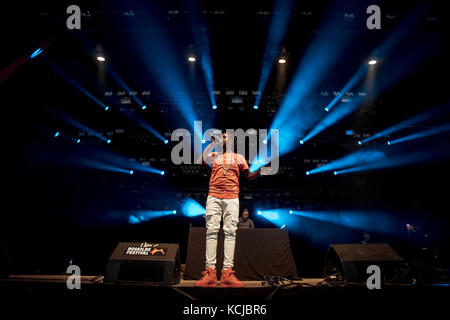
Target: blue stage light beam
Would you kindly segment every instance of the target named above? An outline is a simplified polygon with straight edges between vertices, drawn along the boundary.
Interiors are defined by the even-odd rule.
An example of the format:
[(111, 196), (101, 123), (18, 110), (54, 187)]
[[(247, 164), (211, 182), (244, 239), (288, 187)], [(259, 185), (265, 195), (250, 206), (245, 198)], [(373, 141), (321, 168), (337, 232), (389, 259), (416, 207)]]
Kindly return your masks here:
[(375, 140), (379, 138), (387, 136), (400, 131), (405, 128), (413, 126), (431, 119), (436, 118), (450, 113), (450, 106), (449, 101), (445, 103), (440, 105), (399, 123), (386, 129), (379, 132), (361, 141), (361, 145), (362, 144)]
[[(105, 145), (98, 145), (80, 144), (81, 140), (65, 135), (62, 131), (52, 131), (38, 124), (36, 127), (47, 132), (52, 139), (58, 140), (62, 138), (74, 141), (77, 145), (76, 149), (69, 145), (62, 144), (55, 148), (50, 145), (39, 146), (39, 150), (31, 148), (32, 156), (40, 160), (61, 165), (84, 167), (100, 170), (123, 173), (130, 175), (132, 170), (135, 175), (138, 171), (161, 175), (163, 171), (146, 165), (114, 152)], [(55, 138), (56, 132), (58, 133)]]
[(267, 161), (267, 157), (261, 158), (256, 157), (251, 163), (250, 168), (249, 167), (250, 172), (255, 172), (260, 168), (268, 164)]
[(281, 217), (280, 216), (280, 210), (276, 209), (272, 209), (266, 210), (258, 209), (257, 212), (260, 216), (274, 224), (280, 226), (285, 223), (281, 223), (280, 221)]
[[(161, 175), (161, 170), (150, 166), (145, 165), (139, 162), (130, 160), (130, 159), (120, 154), (114, 152), (106, 148), (97, 146), (94, 148), (87, 146), (84, 149), (79, 151), (79, 154), (68, 157), (63, 161), (77, 165), (87, 166), (95, 168), (102, 169), (101, 164), (105, 169), (109, 168), (112, 171), (121, 172), (129, 174), (131, 169), (135, 175), (138, 172), (144, 172)], [(86, 165), (92, 162), (98, 166), (96, 167)], [(111, 169), (116, 168), (116, 171)]]
[(131, 224), (136, 224), (149, 221), (150, 220), (163, 217), (166, 216), (173, 215), (176, 210), (137, 210), (139, 211), (134, 211), (129, 215), (128, 222)]
[[(366, 88), (372, 91), (374, 96), (377, 96), (391, 86), (399, 81), (426, 61), (433, 54), (429, 47), (435, 47), (439, 40), (440, 41), (438, 37), (424, 36), (410, 44), (406, 45), (403, 51), (398, 48), (408, 37), (413, 31), (420, 21), (420, 18), (424, 16), (423, 6), (419, 6), (414, 10), (391, 32), (387, 38), (371, 55), (379, 59), (384, 60), (383, 66), (376, 65), (376, 82), (373, 88)], [(305, 136), (302, 140), (305, 142), (341, 120), (359, 108), (367, 100), (359, 96), (350, 100), (350, 102), (342, 102), (338, 105), (334, 104), (336, 111), (328, 115)], [(367, 66), (365, 62), (347, 84), (347, 86), (360, 77), (362, 70), (367, 70)], [(327, 111), (332, 111), (327, 107)], [(361, 91), (365, 91), (363, 87)]]
[(66, 81), (75, 88), (82, 93), (88, 97), (104, 109), (105, 111), (109, 109), (109, 107), (107, 106), (76, 81), (72, 78), (65, 72), (53, 62), (49, 59), (45, 59), (45, 61), (57, 75)]
[(352, 113), (357, 109), (358, 109), (361, 104), (365, 99), (362, 97), (358, 96), (354, 97), (348, 102), (340, 104), (339, 106), (330, 110), (330, 114), (329, 114), (324, 118), (307, 134), (302, 138), (303, 144), (318, 134), (336, 123)]
[[(325, 32), (321, 32), (315, 35), (300, 63), (293, 77), (279, 109), (271, 125), (271, 129), (280, 129), (280, 144), (279, 148), (280, 156), (285, 154), (293, 150), (299, 146), (298, 141), (299, 135), (302, 136), (322, 117), (323, 109), (319, 112), (313, 104), (304, 101), (326, 76), (330, 69), (339, 62), (340, 58), (344, 53), (346, 48), (351, 42), (353, 38), (339, 31), (339, 26), (346, 22), (337, 15), (335, 19), (325, 19), (319, 29), (328, 30)], [(340, 1), (335, 1), (329, 12), (340, 11)], [(333, 55), (329, 54), (332, 49)]]
[(309, 170), (306, 174), (308, 175), (326, 172), (331, 171), (336, 171), (341, 169), (364, 164), (369, 163), (373, 161), (380, 161), (387, 158), (386, 154), (382, 150), (373, 149), (371, 150), (360, 150), (328, 163), (317, 168)]
[(130, 215), (128, 221), (129, 224), (137, 224), (141, 222), (136, 216), (132, 215)]
[[(379, 95), (394, 84), (399, 81), (421, 65), (431, 56), (432, 52), (428, 48), (436, 46), (436, 39), (431, 37), (425, 40), (421, 43), (417, 43), (402, 54), (397, 52), (395, 57), (384, 63), (383, 67), (378, 69), (374, 88), (370, 88), (373, 92), (375, 97)], [(328, 128), (337, 123), (361, 107), (367, 98), (363, 96), (352, 97), (349, 102), (342, 102), (334, 107), (328, 115), (322, 120), (305, 136), (301, 139), (305, 142), (309, 140)], [(361, 87), (358, 91), (365, 91), (367, 88)]]
[(304, 218), (327, 222), (349, 228), (375, 232), (395, 234), (398, 230), (397, 222), (390, 218), (388, 213), (380, 211), (305, 211), (293, 210), (292, 215)]
[(269, 221), (276, 226), (280, 228), (284, 225), (291, 226), (295, 227), (293, 226), (299, 225), (293, 219), (292, 215), (290, 214), (289, 213), (290, 209), (281, 208), (277, 208), (263, 209), (259, 208), (258, 210), (257, 208), (257, 215), (260, 216), (266, 220)]
[(96, 169), (118, 172), (130, 174), (131, 170), (134, 174), (138, 171), (161, 175), (161, 170), (148, 166), (142, 164), (117, 155), (103, 153), (97, 155), (89, 154), (85, 156), (78, 157), (74, 157), (73, 161), (78, 162), (80, 165)]
[(435, 128), (433, 128), (423, 131), (412, 134), (393, 140), (389, 141), (389, 145), (392, 145), (408, 141), (424, 138), (443, 133), (450, 131), (450, 124), (446, 124)]
[(49, 47), (51, 45), (52, 41), (53, 40), (47, 40), (42, 43), (38, 49), (30, 51), (2, 69), (0, 69), (0, 83), (4, 82), (7, 78), (21, 66), (29, 60), (33, 59), (34, 58)]
[(363, 64), (354, 75), (341, 90), (339, 94), (335, 96), (331, 102), (324, 109), (328, 112), (341, 100), (346, 93), (353, 89), (355, 85), (356, 85), (362, 80), (368, 69), (367, 64)]
[[(166, 139), (155, 129), (137, 114), (125, 108), (124, 107), (123, 111), (126, 116), (133, 121), (143, 128), (148, 132), (152, 134), (160, 140), (166, 144)], [(130, 92), (131, 90), (130, 88), (124, 80), (115, 70), (111, 65), (107, 65), (107, 71), (116, 81), (126, 92)], [(147, 108), (139, 98), (137, 95), (131, 95), (132, 99), (140, 106), (143, 111)]]
[(196, 38), (199, 37), (196, 41), (199, 48), (201, 52), (201, 64), (208, 92), (210, 98), (211, 106), (217, 106), (215, 97), (214, 92), (214, 81), (210, 50), (207, 32), (206, 30), (201, 30), (201, 35), (197, 35)]
[(101, 134), (88, 127), (77, 120), (73, 118), (61, 111), (55, 111), (56, 114), (60, 120), (80, 130), (98, 138), (99, 139), (107, 143), (108, 139)]
[[(191, 128), (198, 139), (202, 141), (202, 133), (194, 128), (194, 121), (198, 119), (194, 107), (193, 102), (188, 89), (186, 77), (181, 66), (182, 61), (175, 56), (176, 51), (169, 41), (169, 37), (165, 33), (161, 32), (162, 28), (150, 34), (137, 35), (135, 39), (140, 52), (145, 53), (143, 57), (146, 68), (170, 99), (170, 102), (174, 104), (185, 120), (187, 125)], [(154, 16), (152, 21), (158, 26), (158, 17)]]
[(192, 217), (204, 215), (206, 214), (206, 209), (196, 201), (190, 198), (183, 201), (181, 206), (182, 210), (182, 214), (188, 217)]
[(206, 27), (199, 28), (197, 27), (192, 28), (196, 45), (200, 53), (200, 61), (204, 77), (205, 82), (210, 100), (212, 106), (217, 106), (215, 97), (214, 92), (214, 80), (210, 49), (208, 30)]
[(127, 169), (119, 167), (106, 163), (105, 163), (91, 159), (85, 158), (79, 158), (79, 164), (85, 167), (106, 171), (116, 172), (129, 174), (130, 169)]
[(54, 139), (61, 139), (61, 138), (72, 141), (78, 144), (79, 142), (80, 144), (81, 140), (65, 134), (59, 131), (55, 131), (57, 132), (52, 132), (52, 135)]
[(348, 173), (385, 169), (404, 166), (411, 166), (419, 164), (429, 163), (442, 161), (450, 159), (450, 150), (444, 146), (440, 145), (426, 148), (426, 150), (410, 150), (406, 153), (395, 154), (391, 155), (385, 159), (382, 159), (364, 164), (355, 166), (345, 169), (336, 171), (337, 175)]
[[(280, 140), (279, 135), (280, 137), (280, 132), (276, 133), (271, 133), (270, 141), (267, 137), (260, 137), (259, 146), (259, 153), (255, 159), (251, 160), (250, 168), (250, 172), (254, 172), (270, 163), (272, 159), (280, 155), (279, 150)], [(270, 149), (268, 150), (269, 145)]]
[(122, 111), (125, 115), (126, 116), (137, 124), (148, 132), (155, 136), (156, 137), (161, 141), (166, 144), (167, 144), (168, 140), (164, 137), (141, 117), (137, 114), (126, 108), (123, 108)]
[[(115, 69), (111, 64), (107, 64), (106, 66), (106, 70), (122, 88), (127, 92), (128, 92), (132, 91), (123, 78), (119, 75)], [(141, 101), (137, 95), (130, 95), (133, 100), (144, 110), (146, 109), (146, 105)]]
[(30, 56), (30, 59), (32, 59), (39, 55), (39, 54), (43, 52), (44, 51), (40, 48), (39, 48), (33, 52)]
[(131, 161), (128, 159), (120, 155), (112, 154), (114, 153), (110, 153), (108, 154), (104, 154), (100, 155), (105, 162), (109, 162), (115, 164), (119, 166), (126, 167), (132, 169), (135, 173), (138, 171), (150, 173), (155, 174), (162, 175), (161, 172), (164, 172), (159, 169), (149, 166), (148, 166), (136, 161)]
[(293, 11), (294, 1), (290, 0), (277, 0), (275, 4), (268, 31), (260, 75), (257, 92), (258, 92), (255, 98), (254, 109), (258, 109), (261, 99), (261, 97), (265, 88), (272, 69), (276, 61), (281, 45), (285, 33), (288, 28), (288, 25)]
[(215, 110), (217, 107), (214, 91), (214, 80), (211, 56), (209, 36), (208, 32), (209, 30), (205, 21), (202, 17), (203, 16), (201, 8), (200, 9), (195, 1), (187, 1), (182, 4), (186, 6), (185, 10), (191, 12), (186, 16), (189, 18), (190, 28), (193, 34), (196, 50), (197, 48), (200, 58), (200, 62), (206, 86), (210, 100), (211, 105)]
[(408, 13), (406, 17), (399, 22), (399, 23), (383, 42), (380, 46), (379, 46), (372, 52), (371, 57), (383, 60), (385, 58), (393, 52), (403, 42), (415, 31), (419, 24), (428, 12), (427, 8), (429, 4), (422, 3), (415, 7), (412, 11)]

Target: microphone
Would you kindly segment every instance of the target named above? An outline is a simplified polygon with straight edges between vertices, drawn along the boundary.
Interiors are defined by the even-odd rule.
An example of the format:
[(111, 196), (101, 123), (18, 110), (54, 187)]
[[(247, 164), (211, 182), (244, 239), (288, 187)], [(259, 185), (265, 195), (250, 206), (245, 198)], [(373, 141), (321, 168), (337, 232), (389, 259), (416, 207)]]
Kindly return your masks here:
[(222, 139), (221, 135), (217, 135), (213, 134), (212, 136), (214, 139), (215, 143), (220, 144), (222, 143)]

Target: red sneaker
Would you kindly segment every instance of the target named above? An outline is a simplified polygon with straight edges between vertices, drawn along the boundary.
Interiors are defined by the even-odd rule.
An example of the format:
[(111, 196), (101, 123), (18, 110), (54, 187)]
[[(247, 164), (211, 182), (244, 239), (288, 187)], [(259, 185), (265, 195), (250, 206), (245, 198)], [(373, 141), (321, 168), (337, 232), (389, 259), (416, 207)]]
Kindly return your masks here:
[(208, 267), (206, 270), (202, 272), (202, 278), (199, 280), (195, 282), (194, 286), (197, 287), (217, 287), (217, 281), (216, 270)]
[(222, 287), (226, 287), (241, 288), (245, 286), (243, 282), (238, 279), (235, 275), (235, 271), (232, 270), (232, 268), (228, 268), (224, 270), (223, 271), (222, 269), (220, 286)]

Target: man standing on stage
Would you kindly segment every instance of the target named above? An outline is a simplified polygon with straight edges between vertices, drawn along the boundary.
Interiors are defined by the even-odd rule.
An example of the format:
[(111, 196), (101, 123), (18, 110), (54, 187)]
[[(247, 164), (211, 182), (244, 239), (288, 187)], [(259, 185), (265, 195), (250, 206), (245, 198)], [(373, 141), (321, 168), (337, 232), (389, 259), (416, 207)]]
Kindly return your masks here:
[[(223, 216), (223, 228), (225, 237), (224, 242), (224, 258), (223, 269), (221, 273), (220, 287), (244, 287), (244, 283), (238, 280), (232, 268), (233, 266), (237, 225), (239, 217), (239, 179), (241, 172), (247, 179), (252, 180), (260, 176), (260, 170), (254, 172), (250, 172), (247, 162), (243, 156), (233, 152), (233, 138), (225, 132), (220, 136), (213, 137), (213, 142), (209, 144), (203, 153), (203, 162), (207, 164), (211, 164), (211, 175), (209, 185), (209, 192), (206, 205), (206, 270), (202, 272), (202, 278), (195, 283), (195, 287), (216, 287), (217, 283), (216, 270), (215, 271), (218, 232), (219, 232), (221, 220)], [(211, 150), (217, 146), (222, 150), (211, 153)]]

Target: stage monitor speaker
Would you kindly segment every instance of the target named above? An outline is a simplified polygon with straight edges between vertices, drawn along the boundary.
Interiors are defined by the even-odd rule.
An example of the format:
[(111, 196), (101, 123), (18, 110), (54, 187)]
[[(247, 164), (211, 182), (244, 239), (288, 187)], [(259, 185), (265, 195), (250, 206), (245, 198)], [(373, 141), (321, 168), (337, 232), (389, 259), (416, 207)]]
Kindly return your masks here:
[(382, 243), (378, 244), (331, 244), (328, 250), (325, 263), (324, 274), (325, 279), (335, 274), (337, 280), (343, 280), (349, 282), (365, 282), (369, 276), (367, 273), (367, 267), (371, 265), (376, 265), (380, 267), (382, 281), (387, 281), (392, 280), (395, 276), (395, 272), (397, 268), (403, 266), (403, 258), (387, 244)]
[(107, 266), (104, 279), (104, 282), (126, 281), (136, 281), (157, 283), (166, 284), (175, 284), (180, 282), (180, 256), (178, 244), (162, 243), (148, 243), (120, 242), (110, 257)]

